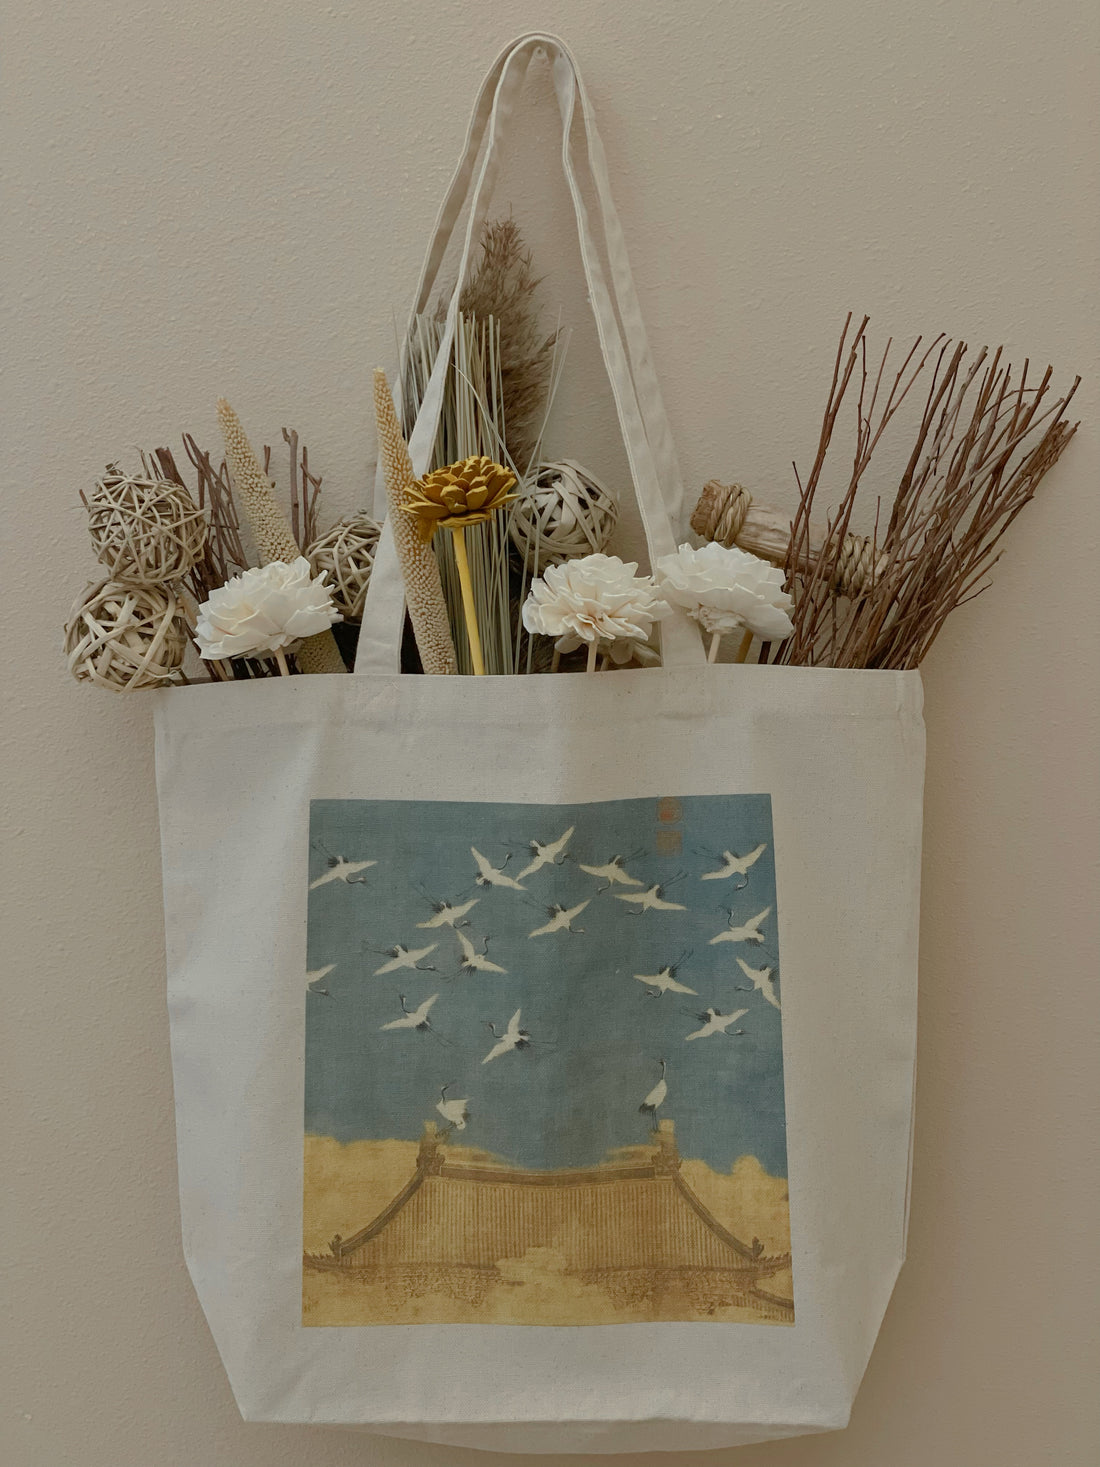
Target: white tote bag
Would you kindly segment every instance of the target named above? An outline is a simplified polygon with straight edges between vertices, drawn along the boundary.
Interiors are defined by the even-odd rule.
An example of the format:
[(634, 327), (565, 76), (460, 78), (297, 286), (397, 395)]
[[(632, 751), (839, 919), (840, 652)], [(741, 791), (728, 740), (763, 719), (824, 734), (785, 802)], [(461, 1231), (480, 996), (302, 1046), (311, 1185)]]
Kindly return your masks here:
[[(184, 1251), (243, 1416), (254, 1421), (346, 1423), (386, 1434), (492, 1450), (607, 1452), (712, 1448), (844, 1426), (904, 1253), (914, 1057), (923, 734), (918, 674), (706, 665), (698, 632), (685, 620), (663, 625), (664, 667), (577, 677), (438, 678), (400, 675), (401, 583), (388, 537), (374, 571), (355, 676), (278, 679), (163, 691), (157, 697), (157, 752)], [(458, 212), (471, 194), (461, 276), (483, 210), (508, 109), (532, 53), (551, 57), (585, 269), (651, 556), (671, 550), (678, 475), (588, 103), (568, 51), (551, 37), (530, 36), (506, 50), (488, 75), (426, 265), (418, 305), (427, 300)], [(413, 434), (414, 465), (422, 469), (433, 439), (438, 390)]]

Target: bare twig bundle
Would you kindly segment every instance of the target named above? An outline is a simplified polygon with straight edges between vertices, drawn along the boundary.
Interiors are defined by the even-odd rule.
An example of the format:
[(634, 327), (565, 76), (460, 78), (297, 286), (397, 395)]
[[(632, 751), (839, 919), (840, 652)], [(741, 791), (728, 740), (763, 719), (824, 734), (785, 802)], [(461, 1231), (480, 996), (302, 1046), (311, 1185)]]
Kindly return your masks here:
[[(545, 335), (540, 325), (537, 292), (542, 279), (533, 274), (531, 254), (525, 246), (519, 227), (511, 217), (485, 223), (481, 243), (481, 256), (460, 297), (460, 312), (481, 322), (495, 321), (499, 330), (499, 376), (501, 397), (496, 418), (512, 465), (523, 478), (533, 461), (553, 374), (557, 330)], [(446, 317), (447, 303), (441, 300), (435, 310), (435, 320), (442, 321)], [(500, 459), (500, 451), (487, 449), (483, 450)]]
[[(289, 449), (289, 462), (291, 530), (297, 544), (304, 547), (317, 538), (319, 502), (322, 478), (309, 472), (308, 449), (304, 444), (300, 445), (298, 431), (282, 427), (282, 436)], [(266, 443), (263, 447), (263, 471), (275, 483), (270, 467), (272, 450)]]
[[(803, 485), (791, 528), (785, 564), (795, 601), (795, 633), (776, 650), (775, 663), (860, 668), (914, 669), (930, 649), (950, 612), (986, 589), (1001, 538), (1077, 430), (1064, 417), (1080, 378), (1065, 396), (1047, 404), (1052, 369), (1048, 367), (1036, 386), (1028, 386), (1028, 362), (1014, 385), (1011, 364), (1002, 363), (1003, 348), (981, 350), (968, 362), (966, 344), (939, 336), (924, 350), (919, 337), (891, 377), (887, 371), (892, 342), (888, 342), (874, 376), (868, 368), (865, 316), (849, 343), (850, 314), (841, 336), (815, 460)], [(887, 526), (864, 540), (866, 570), (856, 599), (842, 600), (835, 589), (850, 581), (851, 521), (860, 484), (882, 435), (929, 364), (932, 375), (915, 441), (895, 495)], [(845, 395), (858, 374), (856, 446), (847, 488), (821, 534), (811, 536), (811, 515), (825, 460)]]
[[(230, 485), (228, 469), (223, 459), (218, 469), (214, 468), (209, 452), (200, 448), (191, 434), (184, 434), (182, 440), (186, 454), (195, 472), (194, 500), (207, 515), (208, 529), (203, 552), (188, 576), (188, 587), (199, 604), (232, 577), (247, 568), (248, 562), (241, 539), (239, 518)], [(149, 472), (150, 463), (164, 480), (189, 488), (170, 449), (165, 447), (140, 455)]]
[[(293, 562), (301, 552), (275, 496), (273, 487), (245, 433), (238, 417), (226, 399), (218, 399), (217, 410), (233, 484), (248, 517), (263, 563), (274, 561)], [(298, 665), (304, 674), (342, 673), (346, 670), (331, 631), (325, 631), (304, 640), (297, 654)], [(292, 463), (296, 463), (296, 450), (292, 455)]]
[[(202, 554), (183, 583), (197, 605), (201, 605), (212, 593), (250, 565), (242, 542), (239, 517), (225, 460), (215, 469), (209, 452), (201, 448), (190, 433), (181, 436), (185, 452), (195, 473), (194, 499), (207, 515), (208, 530)], [(235, 658), (226, 664), (211, 664), (211, 669), (218, 678), (246, 679), (265, 678), (276, 674), (273, 664), (267, 660)], [(170, 448), (164, 447), (140, 455), (147, 472), (156, 472), (167, 481), (189, 488)]]

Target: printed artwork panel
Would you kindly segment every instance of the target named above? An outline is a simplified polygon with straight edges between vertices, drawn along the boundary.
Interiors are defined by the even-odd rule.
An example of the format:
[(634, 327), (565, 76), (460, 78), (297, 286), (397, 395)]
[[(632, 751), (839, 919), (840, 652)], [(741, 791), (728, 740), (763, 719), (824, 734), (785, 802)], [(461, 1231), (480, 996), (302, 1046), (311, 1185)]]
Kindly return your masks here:
[(740, 795), (626, 800), (571, 805), (325, 800), (311, 804), (306, 994), (303, 1324), (329, 1326), (454, 1322), (580, 1325), (674, 1319), (787, 1325), (794, 1317), (786, 1162), (778, 914), (769, 795)]

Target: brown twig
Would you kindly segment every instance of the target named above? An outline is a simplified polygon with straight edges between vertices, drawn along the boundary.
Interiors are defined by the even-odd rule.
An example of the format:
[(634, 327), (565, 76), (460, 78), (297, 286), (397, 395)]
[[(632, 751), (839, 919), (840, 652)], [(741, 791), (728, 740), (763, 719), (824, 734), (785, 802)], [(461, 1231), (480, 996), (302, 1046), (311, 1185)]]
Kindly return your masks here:
[[(842, 331), (814, 462), (804, 483), (795, 468), (800, 500), (791, 527), (785, 566), (795, 602), (793, 635), (771, 654), (775, 663), (845, 667), (914, 668), (928, 652), (951, 611), (982, 592), (1000, 553), (1000, 540), (1077, 430), (1065, 418), (1080, 378), (1063, 398), (1047, 403), (1052, 370), (1048, 366), (1037, 387), (1029, 387), (1027, 361), (1016, 384), (1000, 347), (991, 356), (984, 347), (967, 363), (968, 346), (939, 337), (918, 356), (918, 337), (879, 403), (892, 343), (888, 342), (872, 383), (867, 363), (866, 316), (849, 343), (850, 313)], [(873, 570), (863, 595), (849, 600), (838, 595), (842, 555), (861, 480), (885, 431), (934, 355), (930, 384), (912, 448), (895, 493), (885, 532), (880, 534), (878, 505), (869, 561)], [(814, 560), (808, 556), (810, 515), (842, 403), (858, 370), (856, 446), (847, 488), (828, 520), (824, 546)]]

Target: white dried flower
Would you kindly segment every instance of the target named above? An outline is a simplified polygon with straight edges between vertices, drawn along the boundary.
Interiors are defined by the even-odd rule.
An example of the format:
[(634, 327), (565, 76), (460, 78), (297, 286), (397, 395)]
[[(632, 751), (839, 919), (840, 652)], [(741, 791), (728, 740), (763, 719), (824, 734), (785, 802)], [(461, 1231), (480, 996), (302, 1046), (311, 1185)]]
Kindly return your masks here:
[(783, 588), (784, 572), (758, 556), (710, 541), (698, 549), (685, 543), (673, 554), (658, 558), (655, 575), (661, 593), (670, 601), (683, 608), (711, 634), (723, 635), (742, 628), (767, 641), (782, 641), (794, 631), (789, 613), (793, 606), (792, 598)]
[(625, 563), (618, 557), (597, 553), (548, 567), (541, 578), (535, 578), (523, 607), (523, 622), (528, 631), (555, 637), (557, 651), (568, 652), (583, 644), (615, 644), (624, 640), (640, 644), (647, 643), (653, 624), (668, 615), (672, 608), (659, 596), (651, 577), (636, 575), (637, 562)]
[(195, 637), (204, 660), (272, 655), (303, 639), (322, 632), (341, 619), (335, 607), (324, 574), (311, 579), (311, 568), (305, 557), (299, 556), (289, 563), (274, 560), (232, 578), (199, 607)]

